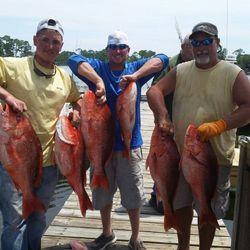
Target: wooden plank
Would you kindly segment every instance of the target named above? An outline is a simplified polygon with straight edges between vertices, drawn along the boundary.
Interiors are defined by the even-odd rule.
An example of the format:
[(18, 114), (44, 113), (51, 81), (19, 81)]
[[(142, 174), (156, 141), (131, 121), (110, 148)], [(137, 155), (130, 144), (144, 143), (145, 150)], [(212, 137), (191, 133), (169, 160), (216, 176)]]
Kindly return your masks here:
[[(57, 236), (65, 237), (70, 239), (74, 238), (81, 234), (81, 238), (86, 239), (94, 239), (97, 235), (101, 234), (102, 230), (100, 229), (98, 230), (94, 228), (88, 228), (88, 231), (84, 228), (73, 227), (51, 226), (48, 231), (49, 236), (54, 236), (59, 237)], [(141, 230), (140, 235), (145, 243), (157, 243), (166, 244), (164, 243), (172, 244), (176, 245), (178, 243), (176, 234), (165, 234), (154, 232), (150, 232), (142, 231)], [(130, 230), (121, 230), (117, 229), (116, 228), (115, 233), (118, 239), (125, 242), (128, 242), (131, 235), (131, 234)], [(228, 243), (227, 237), (220, 236), (222, 237), (215, 237), (214, 241), (213, 242), (213, 246), (231, 247)], [(192, 235), (190, 243), (192, 245), (198, 245), (199, 240), (199, 236), (197, 234), (193, 235)]]
[[(68, 243), (70, 242), (66, 239), (68, 238), (60, 237), (50, 237), (44, 236), (43, 239), (43, 246), (44, 244), (43, 250), (67, 250), (71, 249)], [(147, 250), (176, 250), (177, 246), (178, 245), (168, 244), (170, 243), (160, 244), (152, 242), (148, 243), (144, 243), (147, 248)], [(109, 250), (127, 250), (127, 242), (121, 241), (118, 239), (116, 246), (114, 247), (109, 248)], [(211, 250), (229, 250), (229, 248), (225, 247), (212, 247)], [(199, 246), (190, 246), (190, 250), (199, 250)], [(88, 241), (87, 241), (83, 238), (80, 237), (76, 239), (83, 242), (90, 242)]]
[[(99, 216), (79, 219), (79, 217), (65, 216), (61, 214), (59, 215), (61, 216), (57, 216), (52, 223), (51, 226), (75, 227), (89, 228), (93, 228), (94, 227), (100, 229), (102, 228), (102, 225)], [(142, 230), (143, 231), (161, 233), (165, 234), (166, 232), (164, 230), (162, 220), (160, 221), (153, 220), (153, 218), (149, 221), (142, 220), (140, 226)], [(119, 230), (126, 230), (130, 227), (130, 223), (128, 219), (126, 220), (115, 218), (116, 219), (112, 219), (112, 226), (114, 230), (118, 229)], [(221, 229), (216, 232), (217, 236), (221, 236), (225, 237), (229, 236), (226, 228), (222, 226)], [(191, 234), (198, 234), (198, 230), (197, 223), (193, 223), (191, 229)], [(171, 234), (175, 234), (176, 233), (174, 229), (170, 229), (167, 233)], [(152, 227), (152, 223), (154, 223), (154, 227)]]

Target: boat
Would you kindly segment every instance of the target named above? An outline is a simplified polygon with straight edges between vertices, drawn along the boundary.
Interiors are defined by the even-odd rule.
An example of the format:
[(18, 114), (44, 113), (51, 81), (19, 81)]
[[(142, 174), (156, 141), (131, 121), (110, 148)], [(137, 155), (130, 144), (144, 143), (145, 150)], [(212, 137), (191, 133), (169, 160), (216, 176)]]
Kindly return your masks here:
[(225, 61), (226, 61), (233, 64), (237, 64), (237, 57), (234, 55), (228, 55), (225, 57)]

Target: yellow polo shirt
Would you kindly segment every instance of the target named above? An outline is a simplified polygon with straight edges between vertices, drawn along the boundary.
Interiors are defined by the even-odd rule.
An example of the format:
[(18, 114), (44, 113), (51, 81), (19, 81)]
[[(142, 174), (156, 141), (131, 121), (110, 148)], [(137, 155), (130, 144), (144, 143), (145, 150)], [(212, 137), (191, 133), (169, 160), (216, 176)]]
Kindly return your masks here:
[[(213, 67), (209, 69), (203, 69), (197, 68), (194, 61), (184, 63), (180, 64), (177, 67), (176, 87), (174, 92), (173, 107), (173, 121), (175, 129), (175, 139), (181, 153), (183, 146), (185, 133), (188, 126), (191, 123), (198, 126), (205, 122), (212, 122), (230, 115), (237, 107), (236, 103), (233, 102), (233, 88), (235, 80), (241, 70), (238, 66), (229, 63), (222, 60)], [(226, 166), (231, 165), (233, 160), (236, 135), (236, 130), (232, 129), (225, 132), (220, 135), (215, 137), (210, 140), (216, 155), (219, 164)]]
[[(29, 118), (29, 119), (41, 143), (43, 151), (43, 166), (48, 166), (54, 164), (54, 155), (53, 151), (54, 143), (54, 136), (56, 127), (56, 123), (63, 107), (66, 102), (74, 102), (78, 100), (80, 96), (80, 94), (76, 86), (67, 72), (55, 65), (55, 74), (52, 78), (47, 78), (43, 76), (38, 76), (34, 71), (33, 60), (33, 56), (29, 57), (19, 58), (0, 58), (0, 86), (4, 88), (15, 97), (25, 102), (29, 111), (23, 113)], [(41, 66), (38, 67), (44, 72), (47, 70)]]

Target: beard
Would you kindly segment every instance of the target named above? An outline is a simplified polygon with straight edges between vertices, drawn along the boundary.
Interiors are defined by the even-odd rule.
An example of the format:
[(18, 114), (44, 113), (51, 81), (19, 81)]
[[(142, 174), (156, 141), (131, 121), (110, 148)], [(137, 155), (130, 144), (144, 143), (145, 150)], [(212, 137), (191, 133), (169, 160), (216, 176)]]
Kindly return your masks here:
[(195, 59), (198, 64), (204, 65), (210, 63), (210, 57), (207, 51), (201, 51), (203, 52), (199, 52), (195, 55)]

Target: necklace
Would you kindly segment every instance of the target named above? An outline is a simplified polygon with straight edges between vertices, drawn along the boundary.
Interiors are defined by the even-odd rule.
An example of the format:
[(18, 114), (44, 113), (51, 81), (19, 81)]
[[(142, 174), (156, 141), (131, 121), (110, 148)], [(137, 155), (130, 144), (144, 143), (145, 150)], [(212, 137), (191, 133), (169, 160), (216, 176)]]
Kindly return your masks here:
[(34, 60), (33, 58), (33, 69), (35, 73), (39, 76), (44, 77), (48, 79), (53, 77), (54, 75), (55, 77), (56, 71), (56, 67), (53, 73), (51, 74), (46, 74), (39, 69), (38, 69)]
[[(112, 71), (109, 63), (109, 69), (112, 76), (117, 80), (121, 78), (124, 73), (125, 70), (126, 72), (127, 66), (126, 62), (123, 66), (123, 69), (121, 70), (116, 70)], [(116, 72), (117, 74), (113, 73)], [(117, 75), (118, 73), (120, 75)]]
[[(122, 72), (118, 74), (120, 75), (115, 75), (113, 71), (110, 69), (110, 72), (113, 77), (117, 79), (121, 79), (120, 78), (122, 75), (124, 71), (124, 69), (121, 71)], [(118, 70), (117, 72), (119, 72)]]

